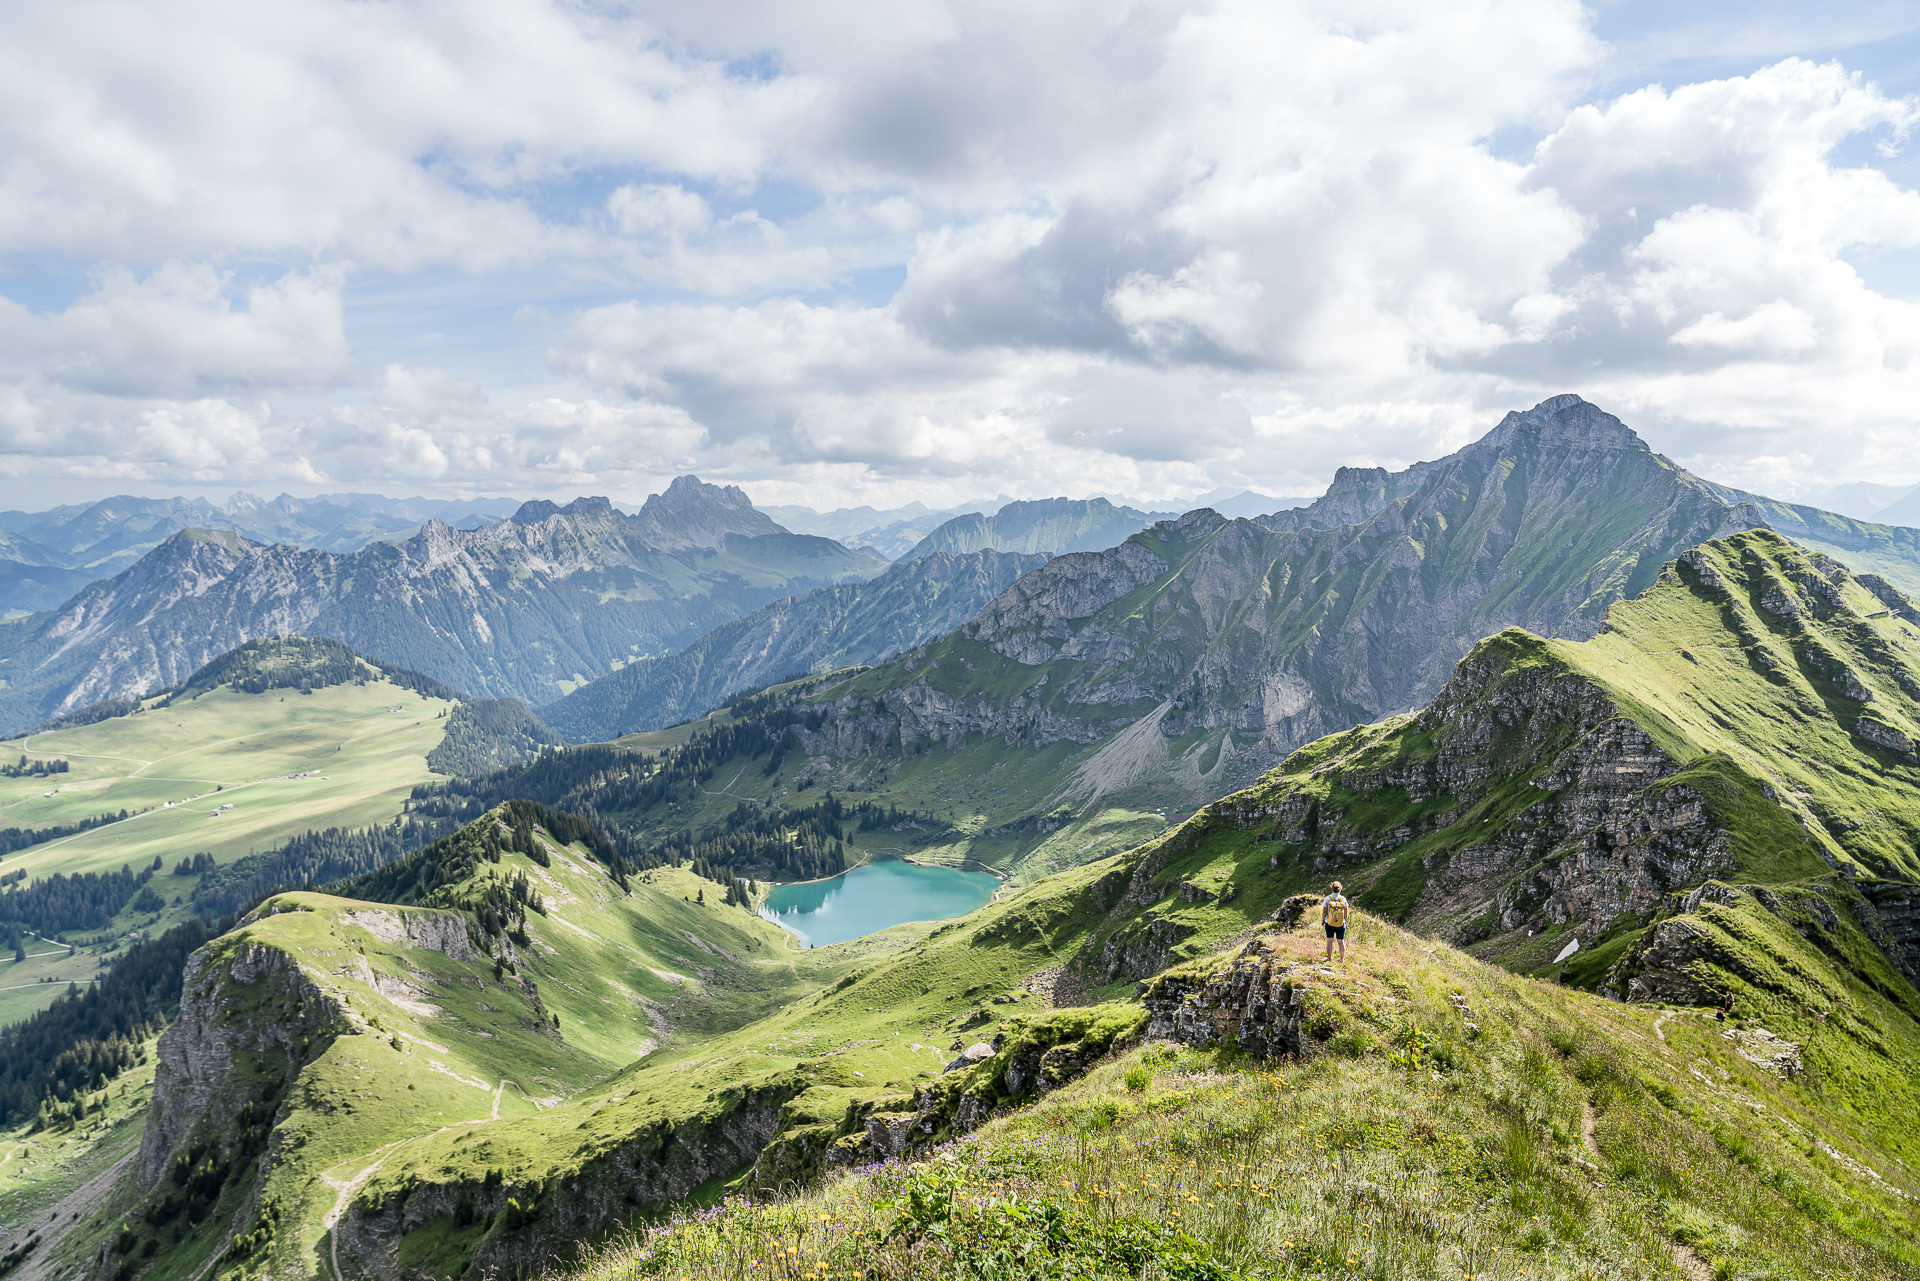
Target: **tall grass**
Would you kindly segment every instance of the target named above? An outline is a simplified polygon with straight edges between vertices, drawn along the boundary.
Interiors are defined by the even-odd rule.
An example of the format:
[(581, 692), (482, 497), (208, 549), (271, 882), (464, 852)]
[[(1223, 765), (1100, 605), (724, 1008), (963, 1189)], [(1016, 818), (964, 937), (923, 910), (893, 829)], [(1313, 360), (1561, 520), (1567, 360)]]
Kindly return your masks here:
[[(1755, 1161), (1727, 1161), (1723, 1144), (1696, 1123), (1687, 1081), (1653, 1081), (1617, 1030), (1564, 1005), (1599, 1003), (1472, 967), (1465, 985), (1431, 949), (1388, 947), (1362, 961), (1342, 996), (1350, 1017), (1379, 1028), (1385, 1045), (1356, 1059), (1327, 1053), (1306, 1063), (1250, 1063), (1235, 1052), (1137, 1046), (1051, 1096), (913, 1164), (892, 1162), (847, 1172), (796, 1196), (769, 1203), (740, 1198), (650, 1225), (580, 1261), (574, 1281), (686, 1278), (690, 1281), (904, 1281), (908, 1278), (1138, 1277), (1155, 1279), (1316, 1278), (1332, 1281), (1561, 1281), (1681, 1276), (1675, 1253), (1727, 1276), (1916, 1276), (1912, 1246), (1832, 1230), (1794, 1199), (1808, 1195), (1781, 1150)], [(1486, 1032), (1462, 1043), (1444, 998), (1464, 987)]]

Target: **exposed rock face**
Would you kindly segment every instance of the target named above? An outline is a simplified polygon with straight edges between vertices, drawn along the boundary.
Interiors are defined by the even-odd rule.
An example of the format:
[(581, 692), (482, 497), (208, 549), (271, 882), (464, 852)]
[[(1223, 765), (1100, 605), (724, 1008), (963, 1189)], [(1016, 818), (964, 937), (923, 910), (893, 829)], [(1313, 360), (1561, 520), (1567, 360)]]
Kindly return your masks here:
[[(1014, 744), (1095, 743), (1152, 718), (1152, 740), (1126, 744), (1127, 762), (1095, 758), (1062, 794), (1083, 801), (1138, 784), (1174, 785), (1215, 795), (1231, 790), (1312, 738), (1415, 706), (1437, 693), (1455, 662), (1480, 638), (1511, 624), (1570, 639), (1594, 635), (1609, 604), (1650, 585), (1666, 560), (1709, 538), (1763, 523), (1755, 508), (1738, 506), (1651, 452), (1626, 426), (1578, 397), (1562, 396), (1508, 417), (1489, 435), (1451, 457), (1397, 474), (1346, 468), (1319, 504), (1253, 521), (1231, 520), (1202, 509), (1159, 524), (1107, 551), (1058, 557), (1011, 585), (955, 636), (904, 656), (887, 669), (888, 689), (833, 706), (835, 723), (807, 746), (839, 757), (985, 734)], [(1203, 758), (1174, 760), (1168, 741), (1215, 730), (1220, 734)]]
[(1735, 1051), (1740, 1057), (1782, 1077), (1790, 1078), (1803, 1072), (1800, 1044), (1780, 1037), (1768, 1030), (1757, 1028), (1729, 1029), (1722, 1034), (1724, 1038), (1734, 1043)]
[(783, 1107), (803, 1086), (792, 1082), (724, 1093), (709, 1114), (670, 1126), (664, 1122), (607, 1147), (562, 1182), (438, 1182), (370, 1204), (356, 1198), (335, 1228), (342, 1257), (386, 1281), (405, 1281), (398, 1254), (405, 1234), (461, 1210), (480, 1215), (506, 1213), (511, 1200), (530, 1218), (516, 1232), (491, 1234), (470, 1262), (477, 1275), (537, 1275), (574, 1256), (581, 1242), (597, 1239), (641, 1209), (667, 1207), (715, 1176), (733, 1172), (755, 1160), (781, 1130)]
[(1009, 1105), (1041, 1097), (1079, 1077), (1118, 1046), (1136, 1039), (1144, 1024), (1136, 1017), (1113, 1018), (1110, 1006), (1104, 1016), (1100, 1010), (1055, 1011), (1039, 1016), (1017, 1016), (1004, 1024), (991, 1045), (974, 1046), (936, 1081), (917, 1088), (912, 1095), (854, 1105), (838, 1125), (810, 1127), (782, 1137), (756, 1163), (756, 1178), (761, 1187), (776, 1187), (825, 1166), (848, 1166), (889, 1159), (924, 1156), (938, 1143), (971, 1131)]
[(1142, 999), (1151, 1016), (1146, 1036), (1194, 1045), (1233, 1044), (1258, 1057), (1302, 1056), (1310, 1048), (1304, 1039), (1310, 967), (1282, 962), (1257, 939), (1250, 943), (1227, 971), (1203, 979), (1169, 975), (1142, 987)]
[(202, 1129), (226, 1138), (225, 1129), (245, 1104), (262, 1101), (261, 1078), (288, 1084), (305, 1064), (318, 1056), (336, 1036), (356, 1026), (354, 1016), (300, 970), (291, 957), (277, 949), (248, 942), (226, 951), (216, 943), (191, 956), (185, 971), (179, 1018), (160, 1036), (154, 1091), (139, 1157), (143, 1186), (153, 1186), (166, 1172), (170, 1162)]
[(1451, 803), (1416, 821), (1386, 831), (1299, 791), (1270, 796), (1256, 791), (1219, 803), (1220, 816), (1239, 825), (1267, 829), (1282, 843), (1311, 846), (1330, 867), (1368, 863), (1452, 822), (1493, 795), (1519, 786), (1536, 799), (1441, 860), (1429, 860), (1424, 889), (1411, 919), (1416, 928), (1442, 930), (1467, 943), (1531, 925), (1571, 924), (1597, 934), (1622, 913), (1650, 913), (1668, 892), (1729, 866), (1728, 836), (1715, 825), (1698, 792), (1683, 783), (1662, 784), (1679, 766), (1602, 690), (1557, 664), (1515, 665), (1513, 650), (1492, 642), (1462, 661), (1442, 695), (1410, 722), (1407, 732), (1431, 736), (1432, 752), (1379, 770), (1341, 769), (1338, 783), (1362, 812), (1370, 800), (1400, 793), (1417, 802), (1445, 796)]
[(1920, 886), (1883, 882), (1861, 888), (1872, 914), (1863, 924), (1900, 971), (1920, 987)]
[(788, 534), (746, 503), (744, 495), (683, 478), (632, 518), (595, 499), (463, 532), (433, 520), (404, 543), (375, 543), (350, 554), (254, 543), (234, 534), (195, 530), (176, 535), (116, 577), (92, 584), (43, 621), (0, 638), (0, 723), (29, 723), (96, 700), (165, 688), (250, 638), (293, 633), (329, 637), (472, 693), (545, 703), (562, 693), (559, 681), (610, 670), (614, 661), (676, 647), (731, 619), (794, 591), (869, 577), (887, 568), (881, 558), (827, 540)]
[(542, 710), (542, 716), (576, 741), (602, 741), (626, 732), (674, 724), (724, 703), (733, 693), (797, 675), (851, 665), (883, 662), (960, 626), (1020, 576), (1044, 563), (1044, 557), (984, 550), (962, 555), (937, 552), (895, 566), (867, 582), (825, 588), (783, 599), (711, 631), (678, 654), (639, 660), (584, 686)]
[(463, 962), (475, 962), (484, 959), (474, 950), (465, 918), (453, 912), (426, 910), (409, 911), (366, 908), (346, 912), (347, 919), (385, 942), (407, 945), (437, 952)]

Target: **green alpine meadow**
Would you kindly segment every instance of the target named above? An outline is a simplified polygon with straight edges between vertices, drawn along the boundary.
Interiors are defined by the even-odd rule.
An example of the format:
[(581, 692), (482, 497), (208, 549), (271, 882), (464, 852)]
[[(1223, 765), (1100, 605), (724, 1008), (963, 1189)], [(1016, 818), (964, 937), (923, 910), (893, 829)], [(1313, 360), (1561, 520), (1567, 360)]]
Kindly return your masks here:
[[(374, 633), (253, 635), (185, 672), (155, 608), (98, 701), (60, 695), (50, 675), (6, 705), (51, 712), (5, 741), (0, 918), (15, 953), (0, 1013), (0, 1277), (22, 1281), (552, 1281), (1142, 1278), (1148, 1281), (1558, 1281), (1920, 1277), (1920, 574), (1903, 535), (1704, 483), (1579, 396), (1554, 397), (1436, 463), (1343, 471), (1319, 502), (1249, 520), (1074, 504), (965, 519), (882, 572), (759, 523), (739, 492), (685, 484), (643, 518), (529, 503), (468, 558), (591, 532), (626, 538), (626, 569), (516, 569), (503, 593), (605, 592), (619, 606), (575, 634), (608, 668), (575, 681), (559, 648), (514, 650), (518, 597), (458, 633), (473, 693), (432, 673), (429, 623), (393, 659)], [(983, 907), (935, 920), (839, 918), (819, 947), (772, 909), (883, 913), (848, 878), (978, 889)], [(646, 654), (607, 639), (669, 559), (690, 575)], [(1336, 885), (1351, 905), (1338, 960), (1322, 907)], [(770, 548), (809, 561), (726, 577)], [(406, 543), (355, 552), (375, 568), (413, 554)], [(223, 570), (194, 604), (241, 587)]]

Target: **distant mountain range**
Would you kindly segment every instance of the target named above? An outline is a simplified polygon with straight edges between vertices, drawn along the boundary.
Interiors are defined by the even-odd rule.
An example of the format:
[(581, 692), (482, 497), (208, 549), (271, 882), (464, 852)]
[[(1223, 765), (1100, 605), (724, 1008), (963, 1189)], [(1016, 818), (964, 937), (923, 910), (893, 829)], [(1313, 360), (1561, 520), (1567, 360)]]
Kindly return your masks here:
[(847, 545), (870, 548), (891, 560), (900, 558), (935, 529), (955, 517), (973, 513), (991, 514), (1010, 500), (1003, 495), (997, 499), (964, 503), (952, 508), (932, 509), (917, 501), (900, 508), (882, 510), (866, 506), (821, 512), (802, 506), (771, 506), (760, 509), (795, 532), (831, 537)]
[(1057, 790), (1083, 801), (1142, 786), (1203, 796), (1250, 778), (1311, 738), (1427, 702), (1473, 642), (1508, 625), (1575, 640), (1593, 635), (1610, 604), (1644, 590), (1667, 560), (1707, 539), (1767, 523), (1757, 506), (1734, 501), (1655, 454), (1617, 419), (1572, 395), (1508, 416), (1494, 431), (1454, 455), (1397, 472), (1348, 467), (1312, 507), (1231, 522), (1205, 509), (1159, 525), (1106, 552), (1058, 557), (1014, 584), (959, 632), (855, 679), (836, 695), (836, 753), (853, 744), (946, 742), (978, 732), (1035, 747), (1060, 740), (1099, 746)]
[(1178, 512), (1147, 512), (1115, 505), (1103, 498), (1079, 500), (1054, 498), (1006, 503), (993, 515), (973, 514), (960, 515), (938, 526), (901, 558), (907, 561), (939, 552), (964, 553), (989, 549), (1011, 552), (1059, 554), (1106, 550), (1157, 521), (1178, 516)]
[(342, 552), (356, 551), (370, 542), (408, 536), (433, 519), (466, 530), (508, 517), (520, 504), (512, 499), (435, 500), (346, 493), (301, 500), (285, 493), (270, 501), (243, 492), (218, 505), (204, 499), (119, 497), (36, 512), (0, 511), (0, 613), (30, 612), (57, 606), (88, 583), (111, 576), (128, 567), (173, 535), (192, 528), (238, 533), (250, 540)]
[(625, 661), (682, 647), (713, 628), (785, 595), (881, 574), (886, 560), (826, 539), (789, 533), (752, 507), (743, 492), (682, 477), (630, 517), (601, 499), (526, 504), (508, 520), (466, 532), (433, 519), (404, 543), (373, 543), (352, 554), (253, 542), (233, 532), (194, 530), (175, 534), (118, 576), (91, 584), (56, 610), (0, 626), (0, 724), (25, 725), (95, 701), (167, 688), (217, 655), (255, 637), (282, 634), (326, 636), (476, 694), (542, 704)]
[(1700, 480), (1654, 452), (1619, 420), (1574, 395), (1508, 415), (1491, 433), (1451, 456), (1398, 471), (1347, 467), (1312, 506), (1233, 521), (1203, 509), (1153, 526), (1108, 551), (1060, 555), (1017, 579), (960, 629), (864, 671), (806, 689), (795, 707), (770, 709), (766, 738), (794, 744), (769, 787), (901, 791), (901, 800), (975, 810), (994, 831), (1057, 813), (1188, 805), (1233, 790), (1315, 737), (1426, 704), (1477, 640), (1511, 626), (1566, 640), (1594, 637), (1612, 604), (1641, 594), (1677, 556), (1706, 541), (1771, 524), (1817, 552), (1856, 543), (1866, 554), (1847, 553), (1862, 584), (1920, 580), (1920, 534), (1739, 494)]
[(719, 627), (675, 655), (637, 660), (540, 710), (543, 719), (577, 743), (611, 739), (628, 732), (669, 726), (719, 706), (736, 692), (795, 676), (884, 661), (958, 628), (1021, 575), (1045, 563), (1045, 555), (1006, 553), (985, 549), (964, 554), (936, 552), (902, 561), (867, 582), (836, 586), (785, 599)]

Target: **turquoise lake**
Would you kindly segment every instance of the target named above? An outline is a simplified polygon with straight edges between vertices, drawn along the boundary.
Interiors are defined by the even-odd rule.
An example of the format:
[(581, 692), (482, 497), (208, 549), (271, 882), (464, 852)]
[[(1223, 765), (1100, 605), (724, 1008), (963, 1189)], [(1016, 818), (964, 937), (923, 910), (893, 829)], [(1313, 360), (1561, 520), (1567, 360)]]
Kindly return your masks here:
[(988, 902), (1000, 882), (989, 874), (891, 860), (866, 864), (829, 880), (772, 887), (764, 903), (761, 914), (795, 934), (803, 942), (817, 947), (850, 940), (905, 922), (939, 920), (967, 914)]

